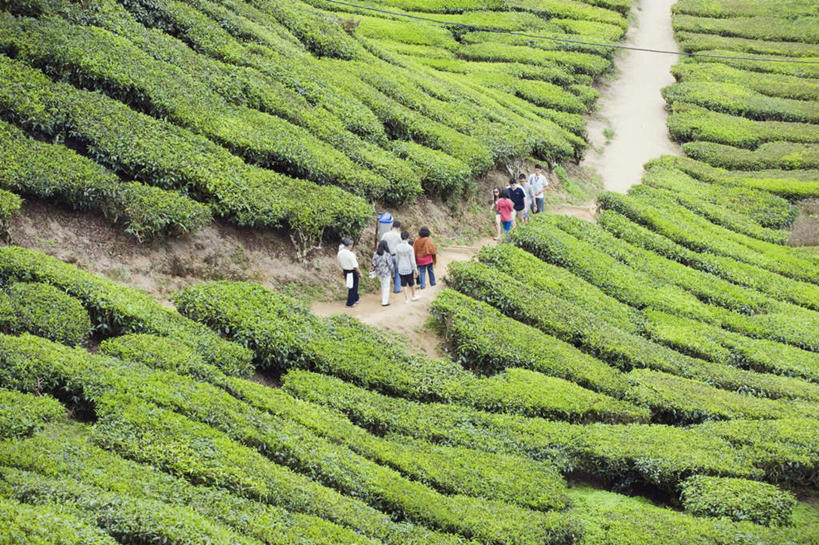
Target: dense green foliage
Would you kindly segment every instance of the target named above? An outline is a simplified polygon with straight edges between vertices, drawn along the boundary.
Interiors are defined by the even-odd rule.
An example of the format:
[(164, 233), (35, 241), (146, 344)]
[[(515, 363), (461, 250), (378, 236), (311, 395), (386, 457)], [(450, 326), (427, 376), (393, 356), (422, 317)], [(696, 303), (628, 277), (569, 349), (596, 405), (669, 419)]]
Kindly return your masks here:
[(43, 254), (17, 247), (0, 248), (0, 279), (7, 281), (46, 283), (60, 289), (81, 302), (90, 315), (95, 332), (101, 336), (106, 337), (128, 333), (149, 333), (172, 337), (201, 354), (208, 362), (220, 366), (228, 373), (242, 375), (249, 373), (252, 354), (246, 349), (222, 340), (218, 335), (163, 306), (154, 299), (133, 289), (124, 287), (112, 281), (88, 273)]
[(79, 300), (48, 284), (18, 282), (10, 285), (6, 291), (0, 291), (0, 330), (10, 333), (27, 332), (70, 345), (81, 344), (88, 339), (92, 331), (90, 316)]
[(110, 222), (123, 222), (126, 231), (141, 241), (166, 234), (175, 234), (193, 231), (211, 220), (211, 212), (208, 207), (176, 192), (135, 182), (123, 182), (112, 172), (65, 147), (41, 142), (27, 137), (17, 128), (0, 120), (0, 136), (4, 143), (0, 158), (0, 186), (25, 194), (44, 199), (54, 199), (75, 209), (100, 211)]
[[(361, 232), (372, 211), (360, 197), (390, 204), (412, 201), (422, 193), (444, 196), (461, 192), (496, 162), (531, 155), (550, 162), (574, 158), (585, 148), (583, 114), (591, 110), (598, 95), (590, 84), (612, 66), (609, 50), (545, 42), (534, 47), (508, 40), (509, 36), (477, 33), (427, 22), (406, 23), (370, 11), (360, 27), (352, 22), (356, 9), (322, 2), (295, 2), (284, 5), (248, 1), (164, 0), (158, 2), (97, 0), (80, 5), (64, 0), (7, 1), (0, 16), (0, 63), (8, 72), (0, 116), (25, 131), (10, 162), (23, 179), (3, 182), (27, 194), (101, 212), (141, 240), (195, 230), (210, 219), (205, 203), (215, 215), (242, 226), (289, 230), (302, 256), (326, 238)], [(549, 31), (575, 39), (622, 40), (629, 5), (621, 0), (601, 0), (596, 4), (553, 2), (494, 3), (445, 9), (461, 24), (527, 31)], [(75, 162), (87, 176), (70, 175), (59, 187), (45, 187), (39, 166), (74, 174), (60, 160)], [(442, 71), (428, 62), (431, 47), (455, 64)], [(25, 147), (46, 150), (46, 157), (21, 157)], [(400, 5), (404, 9), (436, 10), (434, 6)], [(51, 146), (30, 140), (31, 136), (53, 140)], [(486, 70), (484, 58), (503, 61)]]
[(341, 317), (322, 321), (311, 316), (293, 301), (256, 285), (223, 282), (186, 288), (176, 296), (176, 303), (182, 313), (229, 335), (233, 340), (252, 348), (263, 363), (276, 364), (280, 370), (296, 366), (325, 372), (392, 395), (427, 401), (447, 401), (487, 410), (578, 421), (591, 420), (628, 421), (645, 419), (646, 412), (631, 405), (587, 390), (564, 380), (521, 369), (509, 369), (499, 375), (478, 379), (455, 362), (443, 359), (435, 360), (409, 355), (400, 347), (394, 346), (387, 336), (371, 328)]
[(784, 525), (789, 523), (792, 510), (797, 500), (793, 495), (768, 484), (742, 479), (694, 476), (685, 481), (681, 487), (681, 499), (685, 510), (700, 516), (727, 517), (736, 521), (748, 520), (764, 525)]
[(41, 429), (46, 423), (65, 418), (65, 411), (62, 405), (50, 396), (36, 396), (0, 388), (0, 438), (16, 437), (29, 435)]
[[(788, 246), (802, 198), (819, 196), (816, 125), (817, 67), (806, 63), (695, 57), (681, 60), (666, 91), (670, 130), (690, 157), (661, 157), (647, 164), (644, 184), (624, 195), (603, 193), (598, 224), (542, 215), (514, 229), (512, 243), (483, 248), (475, 260), (450, 265), (447, 286), (430, 307), (445, 356), (419, 356), (409, 342), (345, 316), (320, 318), (292, 299), (256, 284), (220, 282), (189, 287), (172, 297), (177, 311), (143, 294), (21, 247), (0, 247), (0, 543), (328, 545), (703, 545), (817, 544), (814, 490), (819, 486), (819, 258)], [(22, 208), (17, 194), (103, 214), (142, 241), (192, 231), (216, 217), (248, 228), (287, 229), (301, 254), (340, 235), (359, 235), (378, 204), (410, 203), (423, 193), (453, 200), (473, 189), (472, 180), (496, 165), (531, 157), (550, 165), (579, 157), (585, 148), (585, 117), (599, 97), (595, 79), (613, 67), (614, 50), (578, 42), (611, 43), (625, 37), (629, 0), (362, 0), (364, 5), (449, 20), (449, 26), (314, 0), (270, 3), (259, 0), (5, 0), (0, 5), (0, 183), (0, 223)], [(807, 0), (679, 0), (673, 22), (683, 51), (814, 60), (819, 49), (815, 7)], [(574, 42), (536, 40), (498, 30), (566, 38)]]

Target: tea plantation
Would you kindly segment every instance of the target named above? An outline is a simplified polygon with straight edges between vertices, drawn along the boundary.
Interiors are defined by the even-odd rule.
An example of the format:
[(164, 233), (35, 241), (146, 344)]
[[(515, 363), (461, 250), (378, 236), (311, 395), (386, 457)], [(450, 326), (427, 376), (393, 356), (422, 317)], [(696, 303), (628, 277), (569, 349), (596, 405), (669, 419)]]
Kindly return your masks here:
[[(686, 157), (658, 157), (628, 194), (602, 193), (597, 224), (547, 213), (513, 229), (508, 243), (484, 247), (472, 261), (454, 263), (431, 311), (447, 352), (441, 359), (418, 355), (402, 340), (344, 315), (321, 318), (290, 297), (250, 282), (209, 282), (182, 289), (168, 307), (148, 295), (22, 246), (0, 246), (0, 544), (419, 545), (780, 545), (819, 544), (819, 253), (787, 244), (803, 199), (819, 198), (819, 65), (794, 61), (819, 61), (819, 10), (809, 0), (678, 0), (672, 21), (682, 49), (709, 56), (684, 58), (672, 69), (677, 82), (665, 89), (671, 136), (682, 142)], [(238, 225), (291, 232), (299, 245), (361, 230), (376, 203), (459, 193), (498, 161), (529, 155), (554, 163), (579, 157), (586, 145), (583, 116), (598, 97), (592, 83), (612, 67), (612, 50), (491, 32), (497, 28), (605, 43), (622, 40), (632, 4), (627, 0), (363, 0), (357, 5), (463, 24), (449, 27), (319, 0), (276, 2), (225, 0), (3, 0), (0, 27), (0, 222), (11, 218), (28, 196), (101, 213), (141, 240), (189, 232), (219, 217)]]
[[(485, 31), (491, 29), (546, 33), (574, 40), (615, 42), (624, 36), (629, 2), (464, 2), (445, 16), (461, 26), (448, 29), (426, 21), (409, 22), (367, 10), (363, 18), (322, 0), (289, 2), (133, 1), (9, 0), (0, 5), (0, 130), (4, 143), (0, 159), (1, 217), (5, 220), (20, 206), (16, 195), (49, 200), (63, 206), (101, 213), (141, 241), (193, 231), (219, 217), (240, 226), (287, 231), (302, 252), (326, 237), (358, 234), (373, 212), (371, 202), (397, 204), (414, 201), (419, 195), (456, 196), (469, 190), (475, 178), (503, 160), (529, 156), (552, 163), (579, 157), (586, 146), (584, 113), (589, 112), (599, 94), (591, 85), (612, 67), (612, 50), (541, 40), (535, 43)], [(398, 6), (410, 14), (436, 8), (434, 2)]]

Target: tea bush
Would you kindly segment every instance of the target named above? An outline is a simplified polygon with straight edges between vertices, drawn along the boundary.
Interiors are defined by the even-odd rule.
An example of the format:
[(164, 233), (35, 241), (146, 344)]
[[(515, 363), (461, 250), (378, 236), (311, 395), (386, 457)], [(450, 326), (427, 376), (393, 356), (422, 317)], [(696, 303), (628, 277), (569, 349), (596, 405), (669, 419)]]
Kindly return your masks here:
[(0, 292), (0, 330), (11, 333), (27, 332), (69, 345), (79, 345), (88, 340), (92, 331), (92, 324), (88, 313), (79, 300), (48, 284), (19, 282), (10, 285), (5, 292)]
[(781, 490), (772, 485), (743, 479), (696, 476), (692, 476), (681, 485), (681, 499), (685, 510), (699, 516), (727, 517), (735, 521), (749, 520), (758, 524), (769, 526), (788, 525), (796, 499), (791, 493)]

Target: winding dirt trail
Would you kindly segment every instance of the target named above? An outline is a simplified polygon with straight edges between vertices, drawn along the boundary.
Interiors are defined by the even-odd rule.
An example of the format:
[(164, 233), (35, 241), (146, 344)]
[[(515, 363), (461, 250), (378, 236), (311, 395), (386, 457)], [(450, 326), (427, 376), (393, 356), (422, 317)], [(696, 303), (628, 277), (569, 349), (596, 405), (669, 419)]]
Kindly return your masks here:
[[(623, 192), (641, 180), (644, 163), (663, 154), (682, 154), (679, 146), (670, 139), (667, 133), (665, 103), (659, 90), (673, 82), (669, 69), (678, 59), (673, 55), (625, 51), (616, 60), (617, 77), (604, 86), (598, 112), (589, 120), (588, 131), (591, 148), (580, 166), (593, 168), (603, 178), (605, 190)], [(437, 285), (418, 292), (422, 300), (405, 304), (403, 294), (391, 294), (391, 306), (381, 307), (379, 294), (362, 294), (359, 306), (346, 309), (341, 302), (319, 302), (312, 305), (312, 312), (318, 316), (346, 313), (369, 325), (388, 331), (402, 334), (409, 341), (409, 350), (439, 357), (438, 343), (440, 339), (425, 328), (429, 315), (429, 306), (444, 285), (440, 280)], [(634, 16), (625, 45), (675, 51), (678, 47), (673, 37), (670, 8), (677, 0), (641, 0), (633, 9)], [(450, 262), (471, 259), (484, 244), (493, 244), (493, 240), (483, 239), (470, 246), (452, 246), (441, 249), (436, 271), (441, 281)], [(595, 222), (595, 202), (580, 206), (560, 206), (549, 212), (568, 215)], [(615, 132), (609, 143), (604, 131), (608, 128)]]
[[(604, 85), (598, 111), (589, 121), (588, 132), (591, 148), (580, 165), (595, 170), (602, 177), (605, 189), (625, 193), (629, 187), (640, 182), (644, 163), (663, 154), (681, 155), (681, 148), (668, 137), (666, 124), (667, 114), (660, 90), (674, 81), (669, 69), (679, 59), (675, 55), (623, 50), (616, 59), (616, 78)], [(642, 0), (633, 7), (634, 18), (629, 29), (625, 45), (666, 50), (679, 50), (672, 33), (670, 8), (677, 0)], [(605, 129), (614, 130), (608, 145)]]
[[(468, 246), (455, 246), (439, 247), (439, 256), (435, 270), (437, 282), (436, 286), (427, 285), (426, 289), (415, 291), (422, 299), (405, 304), (404, 294), (391, 294), (389, 307), (382, 307), (380, 293), (372, 294), (362, 293), (359, 305), (352, 308), (346, 308), (342, 302), (316, 302), (310, 307), (313, 314), (326, 317), (335, 314), (345, 313), (369, 325), (388, 331), (401, 334), (409, 341), (408, 350), (436, 357), (441, 355), (438, 349), (440, 338), (425, 328), (429, 315), (429, 306), (444, 286), (443, 279), (449, 264), (455, 261), (463, 261), (471, 259), (483, 246), (496, 243), (493, 239), (481, 239)], [(359, 255), (362, 272), (366, 274), (369, 262)]]

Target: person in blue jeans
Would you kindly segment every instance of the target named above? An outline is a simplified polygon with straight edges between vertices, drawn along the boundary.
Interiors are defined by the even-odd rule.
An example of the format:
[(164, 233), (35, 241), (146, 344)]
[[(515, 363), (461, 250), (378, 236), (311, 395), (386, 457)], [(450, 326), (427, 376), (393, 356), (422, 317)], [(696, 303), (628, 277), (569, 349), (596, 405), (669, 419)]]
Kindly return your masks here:
[(401, 223), (398, 221), (394, 221), (391, 230), (383, 234), (381, 240), (387, 242), (390, 254), (392, 259), (394, 272), (393, 283), (393, 293), (401, 293), (401, 282), (396, 256), (396, 250), (401, 241)]
[(419, 289), (425, 289), (426, 285), (425, 281), (426, 273), (428, 273), (431, 286), (435, 286), (436, 282), (434, 274), (434, 265), (437, 259), (437, 248), (430, 238), (430, 231), (428, 227), (424, 226), (419, 231), (419, 236), (413, 244), (416, 262), (419, 270)]

